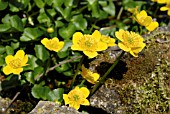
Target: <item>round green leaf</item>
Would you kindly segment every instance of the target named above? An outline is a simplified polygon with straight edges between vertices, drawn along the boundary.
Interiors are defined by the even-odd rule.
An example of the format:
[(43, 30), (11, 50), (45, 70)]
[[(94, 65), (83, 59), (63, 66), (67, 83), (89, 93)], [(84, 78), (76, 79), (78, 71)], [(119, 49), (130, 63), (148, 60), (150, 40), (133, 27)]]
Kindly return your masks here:
[(3, 10), (7, 8), (8, 4), (8, 2), (0, 1), (0, 10)]
[(8, 46), (5, 47), (7, 55), (13, 55), (14, 53), (14, 49), (12, 47)]
[(64, 90), (63, 88), (56, 88), (58, 89), (54, 89), (54, 90), (49, 92), (47, 96), (47, 100), (52, 101), (56, 102), (54, 101), (62, 102), (63, 98)]
[(34, 49), (35, 51), (36, 57), (43, 61), (43, 62), (47, 60), (48, 59), (50, 54), (49, 53), (43, 45), (35, 45)]

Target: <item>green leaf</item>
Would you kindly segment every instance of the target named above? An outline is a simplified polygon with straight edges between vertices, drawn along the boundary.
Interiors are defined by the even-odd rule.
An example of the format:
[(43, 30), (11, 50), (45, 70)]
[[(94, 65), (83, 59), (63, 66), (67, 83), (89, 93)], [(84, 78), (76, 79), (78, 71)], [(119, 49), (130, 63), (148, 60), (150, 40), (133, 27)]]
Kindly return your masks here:
[(37, 28), (26, 28), (25, 27), (24, 32), (20, 38), (21, 41), (26, 41), (37, 40), (39, 37), (43, 35), (43, 32), (41, 31)]
[(0, 66), (4, 66), (5, 64), (5, 59), (2, 54), (1, 56), (0, 54)]
[(3, 54), (6, 50), (6, 48), (4, 46), (0, 45), (0, 54)]
[(9, 3), (10, 9), (10, 11), (14, 12), (18, 12), (19, 10), (19, 8), (14, 5)]
[(50, 88), (47, 86), (43, 86), (45, 87), (38, 85), (34, 85), (34, 87), (33, 87), (31, 92), (34, 97), (40, 99), (40, 98), (44, 100), (47, 100), (48, 93), (50, 92)]
[(11, 26), (8, 24), (0, 24), (0, 32), (8, 32), (6, 31), (10, 30)]
[(28, 59), (29, 57), (28, 61), (27, 65), (28, 63), (28, 65), (24, 67), (24, 70), (34, 70), (37, 66), (38, 68), (38, 64), (36, 62), (38, 59), (33, 55), (28, 55)]
[(14, 49), (12, 47), (8, 46), (5, 47), (7, 55), (13, 55), (14, 53)]
[(69, 40), (64, 40), (64, 47), (63, 47), (61, 51), (60, 49), (61, 53), (63, 51), (67, 51), (70, 46), (71, 48), (72, 44), (72, 40), (68, 39)]
[(22, 21), (23, 20), (19, 19), (21, 18), (16, 15), (15, 15), (11, 17), (10, 20), (11, 26), (18, 30), (19, 31), (23, 31), (24, 29)]
[(43, 0), (34, 0), (34, 1), (37, 6), (37, 7), (42, 8), (44, 7), (45, 3), (44, 4)]
[(106, 5), (108, 6), (103, 6), (103, 10), (112, 16), (116, 16), (115, 15), (116, 10), (115, 12), (115, 6), (112, 0), (109, 0), (109, 4)]
[(67, 76), (72, 77), (73, 75), (73, 70), (71, 68), (71, 70), (63, 72), (64, 75)]
[[(35, 82), (35, 78), (41, 74), (42, 74), (44, 70), (43, 67), (37, 67), (33, 69), (35, 70), (34, 71), (26, 72), (23, 74), (26, 76), (26, 80), (29, 82), (34, 84)], [(24, 68), (24, 70), (25, 70), (25, 69)]]
[(37, 19), (38, 19), (39, 23), (51, 22), (50, 21), (50, 19), (47, 15), (44, 10), (44, 9), (43, 7), (40, 11), (40, 13)]
[(74, 0), (65, 0), (64, 5), (67, 7), (71, 7), (75, 4), (73, 4)]
[(55, 20), (55, 25), (56, 29), (57, 27), (61, 27), (65, 25), (64, 24), (62, 21), (57, 20), (56, 22)]
[(19, 48), (20, 42), (11, 42), (11, 46), (14, 50), (15, 49)]
[(71, 38), (74, 33), (76, 30), (75, 26), (71, 23), (69, 23), (68, 27), (63, 27), (59, 29), (59, 34), (63, 39), (67, 39)]
[(3, 10), (7, 8), (8, 4), (8, 2), (0, 1), (0, 10)]
[(66, 64), (63, 64), (60, 66), (54, 69), (57, 71), (60, 73), (61, 73), (68, 70), (71, 66), (69, 63), (64, 63)]
[(54, 0), (44, 0), (46, 4), (49, 4), (47, 5), (51, 6)]
[(66, 51), (61, 51), (57, 52), (57, 54), (59, 57), (60, 58), (64, 58), (68, 56), (69, 56), (69, 51), (68, 50)]
[(53, 6), (56, 7), (61, 7), (61, 6), (64, 2), (64, 0), (53, 0), (52, 3), (53, 1)]
[(56, 102), (54, 101), (62, 102), (63, 100), (64, 89), (62, 88), (56, 88), (58, 89), (54, 89), (54, 90), (49, 92), (47, 96), (47, 100), (52, 101)]
[(48, 59), (50, 54), (49, 53), (44, 46), (40, 45), (35, 45), (34, 49), (35, 51), (36, 57), (37, 57), (44, 62)]
[(84, 19), (82, 14), (79, 15), (73, 16), (71, 22), (72, 20), (72, 23), (76, 26), (77, 30), (82, 30), (83, 32), (85, 28), (86, 30), (87, 26), (87, 22), (85, 18)]

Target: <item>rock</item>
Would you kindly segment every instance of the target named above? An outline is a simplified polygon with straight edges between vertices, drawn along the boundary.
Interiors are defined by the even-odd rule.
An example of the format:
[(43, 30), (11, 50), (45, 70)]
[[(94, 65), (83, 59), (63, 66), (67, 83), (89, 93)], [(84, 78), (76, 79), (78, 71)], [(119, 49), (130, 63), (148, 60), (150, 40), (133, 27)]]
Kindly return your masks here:
[(89, 114), (85, 112), (79, 112), (76, 110), (70, 107), (65, 106), (61, 106), (58, 104), (54, 102), (48, 101), (39, 101), (39, 103), (37, 105), (29, 114)]
[(11, 100), (7, 98), (2, 98), (0, 95), (0, 114), (2, 114), (8, 106), (9, 105)]

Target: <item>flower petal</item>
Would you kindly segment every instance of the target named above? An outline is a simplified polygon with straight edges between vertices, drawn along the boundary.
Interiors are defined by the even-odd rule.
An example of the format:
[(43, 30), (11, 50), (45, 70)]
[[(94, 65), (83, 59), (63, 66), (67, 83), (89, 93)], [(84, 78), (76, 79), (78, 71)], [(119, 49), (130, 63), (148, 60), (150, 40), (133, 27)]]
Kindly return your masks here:
[(64, 41), (63, 43), (62, 41), (58, 43), (58, 47), (55, 49), (53, 50), (56, 52), (60, 51), (63, 47), (64, 45)]
[(80, 107), (80, 104), (76, 103), (71, 103), (70, 102), (69, 107), (72, 107), (76, 109), (77, 111)]
[(80, 46), (75, 44), (76, 45), (72, 45), (71, 48), (73, 50), (78, 50), (82, 51), (82, 50)]
[(170, 16), (170, 8), (168, 11), (168, 15)]
[(82, 105), (86, 105), (86, 106), (90, 105), (90, 103), (86, 98), (83, 103), (80, 104)]
[(97, 30), (95, 30), (92, 35), (92, 37), (96, 39), (98, 41), (99, 41), (101, 37), (101, 33)]
[(122, 29), (120, 29), (120, 30), (115, 32), (115, 36), (121, 41), (123, 41), (123, 37), (122, 37), (124, 32), (126, 32)]
[(169, 9), (168, 7), (164, 6), (160, 8), (161, 11), (165, 11)]
[(65, 105), (69, 104), (68, 94), (67, 96), (67, 94), (63, 94), (63, 98), (65, 103)]
[(28, 55), (25, 55), (22, 61), (22, 66), (26, 66), (28, 64), (26, 64), (28, 61)]
[(139, 56), (132, 51), (130, 51), (130, 54), (135, 57), (137, 57)]
[(10, 61), (14, 59), (14, 56), (10, 55), (8, 55), (5, 59), (6, 64), (8, 65), (10, 62)]
[(15, 55), (14, 57), (18, 58), (22, 58), (23, 60), (25, 53), (23, 50), (18, 50)]
[(81, 32), (77, 32), (73, 34), (73, 40), (72, 38), (73, 44), (73, 45), (78, 43), (80, 39), (83, 35)]
[(98, 42), (96, 51), (102, 51), (107, 49), (108, 47), (109, 46), (105, 43), (103, 42)]
[(97, 73), (93, 73), (92, 75), (95, 82), (99, 79), (100, 75)]
[(122, 42), (118, 43), (119, 48), (127, 52), (129, 52), (131, 49), (122, 43), (120, 43)]
[(18, 75), (23, 71), (23, 68), (17, 68), (19, 69), (14, 69), (11, 71), (15, 74), (19, 74)]
[(46, 44), (49, 40), (46, 38), (45, 38), (41, 40), (41, 42), (43, 45), (47, 45)]
[(86, 87), (81, 87), (80, 89), (82, 92), (84, 96), (84, 98), (87, 98), (89, 96), (90, 92)]
[(93, 58), (97, 56), (99, 54), (95, 51), (83, 51), (84, 54), (90, 58)]
[(157, 22), (152, 22), (149, 24), (150, 25), (146, 27), (147, 30), (152, 31), (156, 29), (159, 25), (159, 23)]
[(4, 74), (7, 75), (11, 74), (12, 72), (12, 68), (11, 67), (7, 65), (7, 67), (6, 65), (3, 69)]
[(53, 39), (52, 37), (52, 42), (54, 42), (58, 43), (59, 41), (60, 40), (56, 37), (54, 37)]

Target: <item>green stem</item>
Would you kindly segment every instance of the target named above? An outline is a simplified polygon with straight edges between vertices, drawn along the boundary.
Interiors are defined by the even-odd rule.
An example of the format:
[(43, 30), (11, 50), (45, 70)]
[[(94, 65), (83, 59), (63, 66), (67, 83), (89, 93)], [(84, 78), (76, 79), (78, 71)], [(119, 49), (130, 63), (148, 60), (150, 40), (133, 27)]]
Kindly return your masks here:
[(117, 18), (117, 20), (120, 20), (121, 15), (123, 11), (123, 7), (121, 7), (121, 9), (119, 11)]
[(113, 69), (117, 64), (122, 56), (123, 56), (125, 52), (123, 50), (122, 52), (116, 60), (112, 65), (107, 71), (101, 78), (99, 81), (99, 82), (96, 83), (91, 91), (91, 95), (93, 95), (93, 94), (98, 88), (102, 83), (104, 83), (105, 80), (108, 75)]
[(86, 80), (84, 78), (79, 86), (80, 87), (82, 87), (84, 83)]
[(83, 55), (78, 65), (75, 73), (72, 80), (70, 88), (72, 89), (73, 86), (76, 78), (78, 74), (80, 68), (84, 59), (84, 55)]

